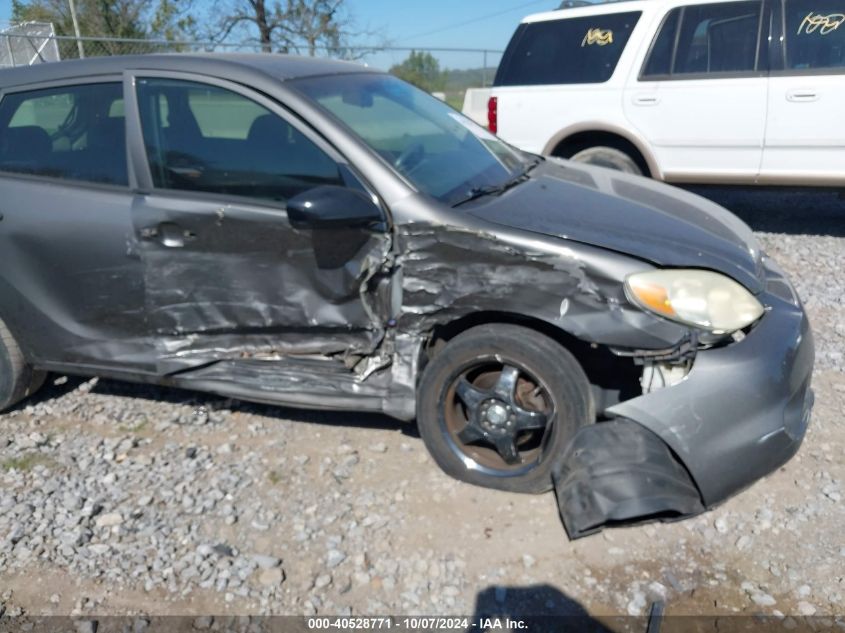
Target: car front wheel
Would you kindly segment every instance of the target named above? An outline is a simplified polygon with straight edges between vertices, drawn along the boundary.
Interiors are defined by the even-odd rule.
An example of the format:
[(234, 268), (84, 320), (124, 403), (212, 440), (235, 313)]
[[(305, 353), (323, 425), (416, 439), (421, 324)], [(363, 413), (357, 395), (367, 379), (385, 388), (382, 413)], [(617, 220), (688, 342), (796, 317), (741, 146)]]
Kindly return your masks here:
[(434, 357), (425, 369), (419, 388), (417, 418), (420, 434), (434, 459), (446, 473), (459, 480), (482, 486), (515, 492), (540, 493), (552, 489), (551, 473), (575, 432), (595, 417), (589, 382), (579, 363), (564, 347), (536, 331), (520, 326), (497, 324), (475, 327), (455, 337)]

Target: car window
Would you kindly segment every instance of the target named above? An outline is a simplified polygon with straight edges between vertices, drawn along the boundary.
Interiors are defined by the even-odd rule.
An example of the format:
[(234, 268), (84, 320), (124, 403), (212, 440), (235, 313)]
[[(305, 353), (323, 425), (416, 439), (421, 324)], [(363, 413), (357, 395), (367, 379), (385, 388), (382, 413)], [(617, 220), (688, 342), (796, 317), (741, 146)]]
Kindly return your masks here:
[(143, 134), (154, 186), (160, 188), (241, 196), (281, 202), (319, 185), (342, 185), (343, 181), (337, 164), (304, 135), (283, 119), (259, 104), (235, 92), (205, 84), (165, 79), (140, 79), (137, 86)]
[(63, 179), (124, 186), (128, 184), (125, 128), (122, 89), (121, 83), (100, 83), (9, 94), (0, 103), (0, 171), (51, 177)]
[(339, 75), (298, 79), (289, 83), (331, 114), (362, 140), (393, 168), (421, 191), (449, 204), (455, 204), (480, 188), (500, 186), (525, 170), (528, 159), (477, 124), (469, 120), (438, 99), (395, 77), (379, 73), (351, 73)]
[(675, 9), (668, 15), (655, 39), (642, 73), (642, 78), (668, 75), (700, 75), (730, 73), (753, 72), (758, 69), (758, 48), (762, 3), (758, 0), (687, 6)]
[(496, 76), (495, 86), (602, 83), (610, 79), (641, 13), (637, 12), (627, 12), (586, 17), (525, 23), (519, 26), (506, 51)]
[(845, 68), (845, 6), (841, 0), (785, 0), (785, 66), (787, 70), (840, 69)]
[(677, 9), (670, 12), (664, 20), (651, 48), (642, 73), (642, 77), (651, 77), (665, 75), (669, 75), (671, 72), (675, 41), (679, 18), (681, 10)]

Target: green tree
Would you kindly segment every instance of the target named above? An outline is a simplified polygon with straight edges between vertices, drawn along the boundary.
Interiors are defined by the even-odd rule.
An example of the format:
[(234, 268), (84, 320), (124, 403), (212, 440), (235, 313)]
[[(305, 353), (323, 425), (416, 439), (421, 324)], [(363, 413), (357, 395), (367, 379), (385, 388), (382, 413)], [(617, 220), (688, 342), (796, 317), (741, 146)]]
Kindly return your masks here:
[(390, 68), (390, 73), (418, 87), (429, 92), (443, 91), (446, 84), (447, 72), (441, 70), (437, 59), (427, 52), (412, 51), (407, 59), (401, 63)]
[[(175, 38), (189, 36), (195, 26), (193, 18), (190, 14), (192, 0), (76, 0), (76, 9), (81, 35), (89, 37), (134, 38)], [(53, 23), (57, 35), (74, 36), (74, 30), (68, 0), (12, 0), (12, 19), (19, 22), (32, 21)], [(97, 53), (90, 45), (92, 55)], [(123, 51), (106, 50), (110, 53)]]

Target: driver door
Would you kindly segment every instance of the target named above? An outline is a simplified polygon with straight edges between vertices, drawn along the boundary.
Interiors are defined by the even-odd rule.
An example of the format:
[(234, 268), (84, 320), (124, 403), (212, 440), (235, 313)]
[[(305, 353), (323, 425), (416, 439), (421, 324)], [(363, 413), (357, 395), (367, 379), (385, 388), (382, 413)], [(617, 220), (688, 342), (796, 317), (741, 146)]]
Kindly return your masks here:
[(287, 199), (321, 185), (363, 187), (339, 157), (302, 125), (286, 117), (276, 103), (241, 87), (205, 78), (200, 81), (181, 75), (146, 75), (129, 78), (135, 87), (136, 137), (143, 140), (148, 169), (138, 179), (147, 181), (146, 192), (136, 197), (132, 211), (137, 243), (144, 268), (145, 301), (151, 335), (156, 339), (159, 372), (166, 375), (219, 360), (276, 359), (289, 355), (322, 355), (368, 353), (376, 346), (380, 324), (368, 282), (383, 264), (390, 243), (387, 233), (364, 228), (297, 230), (291, 226), (284, 207)]

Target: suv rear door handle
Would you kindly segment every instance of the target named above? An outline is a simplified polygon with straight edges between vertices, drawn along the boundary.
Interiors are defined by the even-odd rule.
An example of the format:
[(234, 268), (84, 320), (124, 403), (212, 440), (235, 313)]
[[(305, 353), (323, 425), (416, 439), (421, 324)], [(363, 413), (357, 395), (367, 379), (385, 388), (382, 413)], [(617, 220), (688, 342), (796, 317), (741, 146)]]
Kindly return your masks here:
[(633, 101), (634, 105), (643, 106), (654, 106), (660, 103), (660, 98), (656, 95), (637, 95), (633, 97)]
[(819, 96), (813, 89), (805, 89), (801, 90), (792, 90), (787, 93), (786, 97), (789, 102), (813, 102), (819, 100)]

